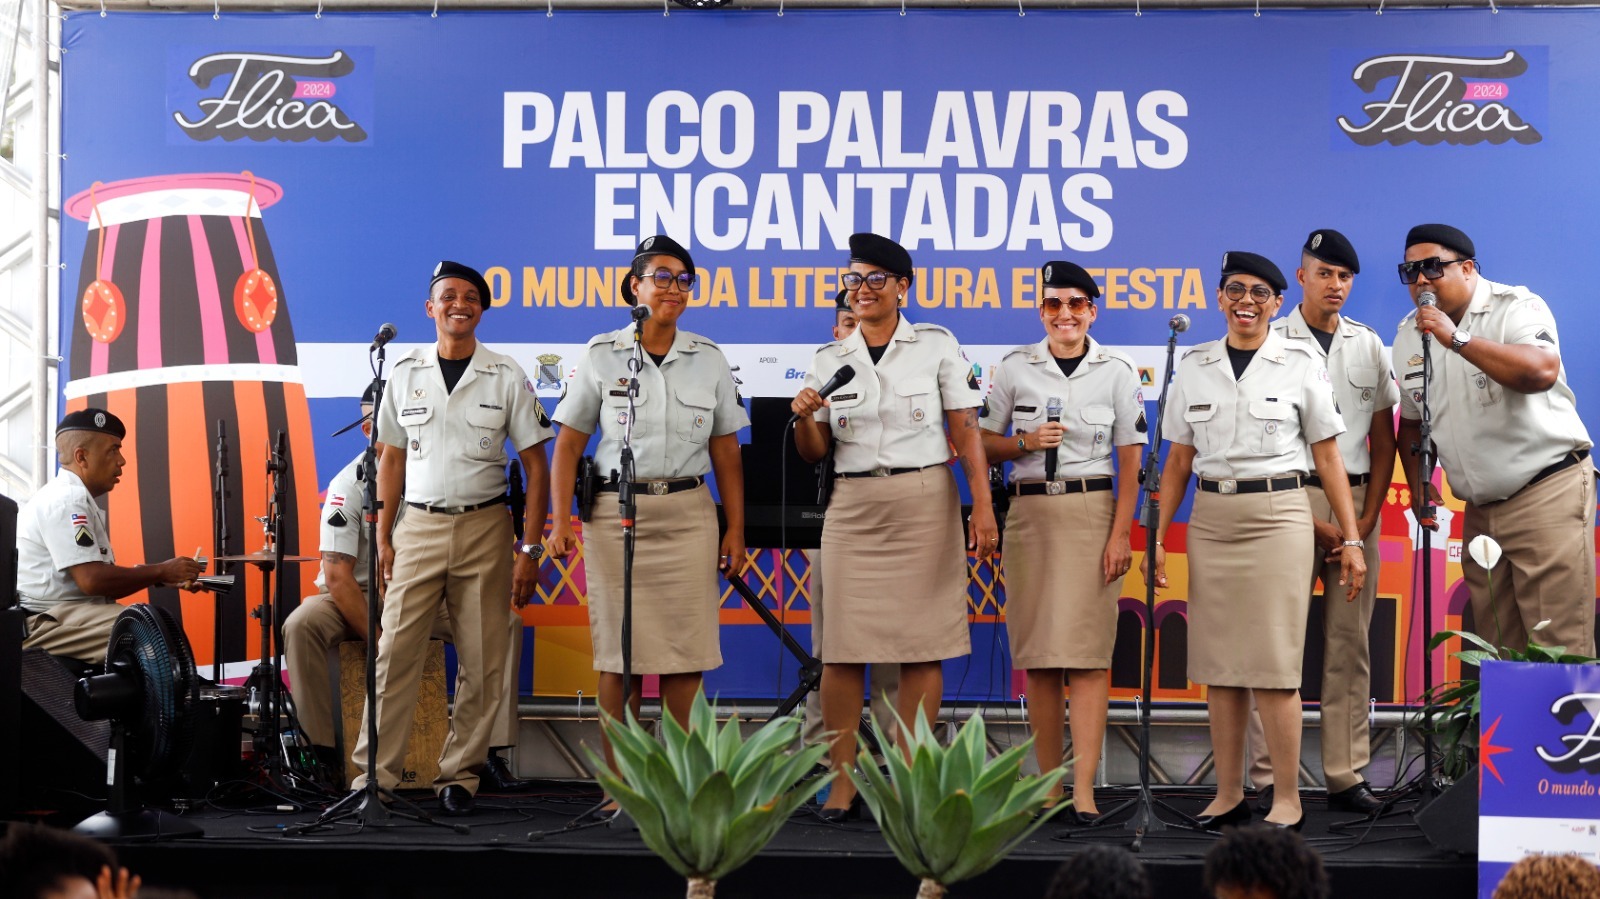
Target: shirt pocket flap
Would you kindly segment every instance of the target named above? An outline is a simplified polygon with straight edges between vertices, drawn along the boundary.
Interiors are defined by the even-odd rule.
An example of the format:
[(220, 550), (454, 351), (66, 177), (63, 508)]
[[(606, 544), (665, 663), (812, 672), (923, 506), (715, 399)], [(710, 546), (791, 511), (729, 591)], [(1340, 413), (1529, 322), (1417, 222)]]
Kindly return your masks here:
[(1358, 388), (1373, 388), (1377, 386), (1379, 374), (1379, 370), (1374, 367), (1349, 367), (1346, 371), (1348, 379), (1352, 385)]
[(1278, 402), (1258, 401), (1252, 401), (1249, 405), (1249, 412), (1254, 418), (1269, 420), (1282, 420), (1290, 417), (1293, 408), (1290, 404)]
[(1044, 417), (1045, 411), (1043, 407), (1035, 405), (1020, 405), (1013, 408), (1012, 417), (1014, 421), (1029, 423), (1034, 422)]
[(413, 427), (425, 424), (433, 417), (433, 406), (402, 407), (397, 414), (398, 423), (404, 427)]
[(1204, 404), (1187, 407), (1182, 415), (1186, 422), (1194, 423), (1210, 421), (1214, 417), (1216, 409), (1215, 404)]
[(675, 391), (678, 400), (681, 404), (695, 408), (708, 409), (714, 408), (716, 404), (714, 393), (707, 390), (690, 387), (678, 387)]
[(487, 409), (479, 407), (467, 409), (465, 416), (469, 424), (475, 427), (487, 429), (497, 429), (504, 426), (506, 418), (506, 414), (504, 410)]
[(1085, 406), (1081, 412), (1081, 417), (1086, 423), (1096, 425), (1112, 425), (1115, 420), (1115, 413), (1112, 407), (1099, 405)]
[(896, 394), (905, 397), (936, 393), (938, 389), (937, 379), (930, 377), (907, 378), (903, 383), (896, 384), (895, 389)]

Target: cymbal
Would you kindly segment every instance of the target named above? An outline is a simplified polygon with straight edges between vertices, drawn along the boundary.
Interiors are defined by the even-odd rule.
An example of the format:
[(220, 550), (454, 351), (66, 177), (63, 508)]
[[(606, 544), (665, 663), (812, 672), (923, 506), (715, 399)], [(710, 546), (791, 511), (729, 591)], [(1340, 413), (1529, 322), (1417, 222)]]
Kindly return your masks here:
[[(253, 553), (236, 555), (227, 555), (215, 557), (215, 561), (233, 561), (257, 564), (271, 564), (277, 561), (273, 552), (262, 550)], [(288, 563), (300, 563), (318, 561), (316, 557), (285, 555), (281, 561)]]

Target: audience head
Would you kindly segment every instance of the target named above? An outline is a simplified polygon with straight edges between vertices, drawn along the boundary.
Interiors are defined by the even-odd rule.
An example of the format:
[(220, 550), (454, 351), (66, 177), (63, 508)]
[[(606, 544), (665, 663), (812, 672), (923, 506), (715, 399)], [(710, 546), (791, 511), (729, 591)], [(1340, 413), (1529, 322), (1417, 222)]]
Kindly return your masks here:
[(12, 824), (0, 844), (0, 896), (22, 899), (95, 899), (98, 895), (97, 882), (103, 870), (116, 868), (116, 860), (111, 850), (103, 845), (73, 833), (32, 824)]
[(1138, 859), (1131, 853), (1121, 848), (1103, 845), (1093, 845), (1069, 857), (1056, 873), (1046, 894), (1046, 899), (1150, 899), (1154, 895), (1150, 881)]
[(1511, 867), (1494, 891), (1492, 899), (1562, 899), (1600, 896), (1600, 869), (1576, 854), (1546, 855), (1536, 854), (1524, 857)]
[(1207, 854), (1204, 867), (1204, 884), (1207, 892), (1219, 899), (1329, 899), (1332, 891), (1320, 857), (1295, 831), (1264, 826), (1252, 826), (1225, 830), (1222, 837)]

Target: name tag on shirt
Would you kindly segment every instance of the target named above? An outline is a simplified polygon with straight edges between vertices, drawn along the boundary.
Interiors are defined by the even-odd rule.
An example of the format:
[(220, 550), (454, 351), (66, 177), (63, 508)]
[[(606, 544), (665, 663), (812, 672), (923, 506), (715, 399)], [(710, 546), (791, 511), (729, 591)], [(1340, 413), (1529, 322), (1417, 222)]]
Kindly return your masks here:
[(1189, 411), (1207, 411), (1212, 408), (1212, 404), (1197, 404), (1189, 406)]

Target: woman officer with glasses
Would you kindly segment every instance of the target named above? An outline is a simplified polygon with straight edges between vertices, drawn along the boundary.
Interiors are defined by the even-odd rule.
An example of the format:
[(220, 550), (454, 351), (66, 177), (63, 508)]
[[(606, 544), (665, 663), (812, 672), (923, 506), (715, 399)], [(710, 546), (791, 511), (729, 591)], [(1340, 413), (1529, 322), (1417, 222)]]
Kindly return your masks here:
[(1224, 255), (1217, 299), (1226, 319), (1226, 338), (1196, 346), (1183, 357), (1171, 387), (1162, 427), (1172, 446), (1161, 479), (1162, 505), (1154, 557), (1156, 586), (1167, 587), (1166, 544), (1175, 510), (1182, 504), (1192, 472), (1200, 483), (1187, 528), (1189, 649), (1189, 680), (1206, 685), (1218, 793), (1197, 820), (1210, 830), (1248, 821), (1252, 815), (1243, 793), (1244, 742), (1252, 688), (1260, 712), (1276, 783), (1267, 824), (1299, 830), (1304, 821), (1296, 781), (1300, 758), (1301, 712), (1299, 689), (1315, 545), (1310, 505), (1302, 484), (1313, 462), (1345, 540), (1337, 555), (1348, 601), (1357, 597), (1366, 574), (1351, 493), (1335, 439), (1344, 429), (1326, 370), (1310, 349), (1271, 330), (1270, 321), (1281, 305), (1286, 280), (1270, 259), (1236, 251)]
[(1111, 662), (1121, 584), (1131, 564), (1130, 532), (1137, 499), (1141, 446), (1147, 442), (1139, 375), (1133, 360), (1094, 341), (1088, 333), (1097, 317), (1098, 286), (1086, 271), (1070, 261), (1050, 261), (1041, 270), (1039, 316), (1046, 334), (1041, 341), (1011, 349), (1000, 362), (981, 422), (984, 447), (989, 462), (1013, 461), (1010, 508), (1006, 525), (1006, 620), (1014, 667), (1027, 671), (1028, 714), (1041, 771), (1061, 764), (1065, 674), (1072, 687), (1071, 740), (1078, 757), (1074, 770), (1073, 819), (1082, 825), (1098, 814), (1093, 787), (1106, 720)]
[[(662, 705), (683, 726), (704, 671), (720, 667), (718, 568), (733, 576), (745, 567), (743, 480), (737, 431), (749, 424), (724, 353), (709, 339), (677, 328), (698, 276), (689, 253), (671, 238), (657, 235), (640, 243), (620, 290), (627, 305), (643, 304), (651, 312), (640, 327), (643, 361), (631, 432), (637, 517), (632, 591), (631, 706), (637, 715), (643, 674), (659, 674)], [(600, 673), (599, 703), (610, 716), (623, 718), (622, 644), (623, 563), (617, 480), (629, 409), (628, 388), (635, 324), (591, 338), (553, 418), (561, 425), (553, 457), (551, 494), (556, 515), (547, 548), (556, 555), (569, 557), (578, 543), (569, 518), (577, 463), (594, 432), (601, 434), (593, 455), (602, 479), (584, 540), (594, 666)], [(717, 513), (703, 476), (713, 469), (728, 524), (719, 546)]]
[[(899, 244), (873, 233), (850, 236), (850, 270), (840, 277), (860, 324), (853, 334), (817, 349), (803, 388), (793, 402), (797, 452), (810, 463), (821, 459), (831, 444), (837, 474), (824, 525), (821, 547), (827, 604), (822, 702), (824, 726), (835, 734), (830, 753), (833, 770), (843, 772), (853, 763), (866, 664), (901, 663), (897, 713), (912, 727), (919, 710), (932, 722), (942, 701), (942, 660), (969, 654), (966, 560), (956, 484), (946, 466), (953, 443), (974, 502), (964, 544), (982, 560), (995, 552), (998, 541), (977, 414), (982, 398), (974, 368), (967, 363), (954, 336), (941, 326), (909, 323), (898, 311), (914, 274), (911, 257)], [(843, 820), (860, 815), (852, 782), (838, 778), (822, 811), (824, 819)], [(853, 378), (822, 395), (818, 393), (847, 365), (854, 370)]]

